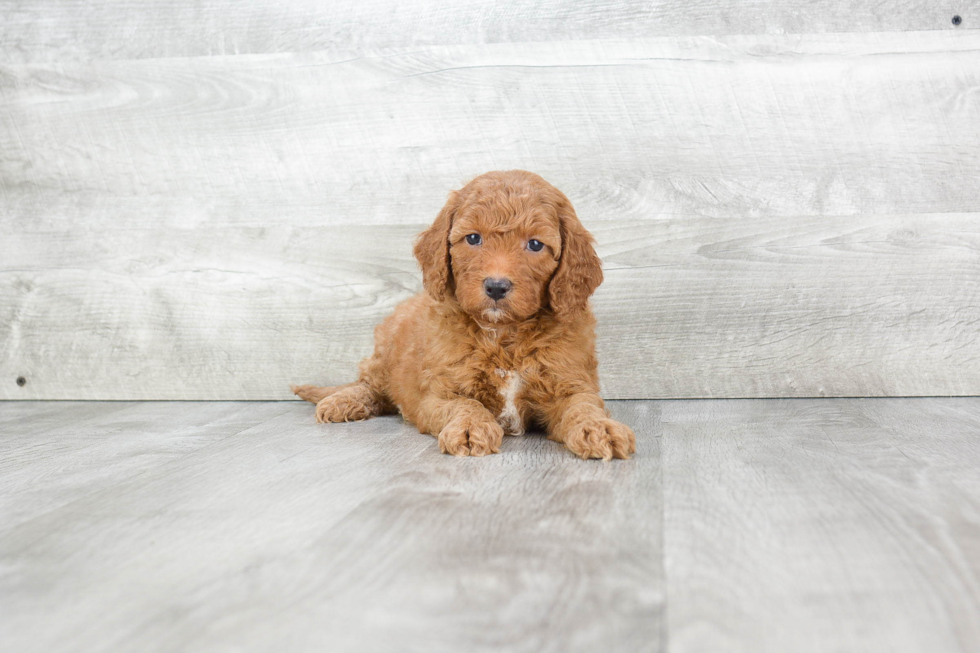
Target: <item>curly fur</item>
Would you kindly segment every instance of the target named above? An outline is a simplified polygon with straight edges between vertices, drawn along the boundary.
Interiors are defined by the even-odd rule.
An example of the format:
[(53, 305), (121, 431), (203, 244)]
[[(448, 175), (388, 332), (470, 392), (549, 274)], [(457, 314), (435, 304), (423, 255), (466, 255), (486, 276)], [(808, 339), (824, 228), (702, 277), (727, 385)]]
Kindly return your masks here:
[[(599, 393), (593, 316), (587, 300), (602, 281), (601, 263), (593, 249), (593, 238), (581, 224), (567, 197), (536, 174), (523, 171), (487, 172), (452, 194), (432, 225), (417, 238), (413, 251), (422, 269), (425, 292), (406, 300), (375, 329), (375, 352), (361, 363), (358, 381), (338, 387), (293, 386), (295, 394), (316, 404), (317, 422), (342, 422), (399, 412), (422, 431), (436, 436), (443, 453), (478, 456), (498, 452), (505, 432), (517, 436), (530, 426), (542, 426), (551, 437), (582, 458), (628, 458), (636, 449), (632, 429), (610, 418)], [(495, 302), (484, 289), (484, 279), (507, 279), (513, 286), (506, 296)], [(527, 246), (532, 238), (545, 245), (536, 253)], [(482, 240), (477, 246), (466, 241), (469, 234), (478, 234)]]

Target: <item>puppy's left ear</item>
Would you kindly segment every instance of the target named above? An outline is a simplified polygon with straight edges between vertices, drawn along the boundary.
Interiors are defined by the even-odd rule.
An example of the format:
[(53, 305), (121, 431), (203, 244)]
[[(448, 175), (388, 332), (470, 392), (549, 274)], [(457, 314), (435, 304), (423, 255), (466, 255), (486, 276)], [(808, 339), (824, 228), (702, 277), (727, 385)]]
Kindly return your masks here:
[(589, 298), (603, 280), (601, 262), (594, 249), (594, 238), (581, 224), (571, 204), (565, 197), (557, 206), (561, 243), (559, 265), (551, 280), (549, 287), (550, 305), (556, 316), (561, 317), (585, 309)]
[(444, 300), (448, 294), (452, 294), (455, 290), (449, 248), (449, 235), (456, 212), (460, 205), (459, 193), (454, 191), (450, 195), (447, 202), (431, 226), (416, 238), (413, 252), (421, 267), (423, 274), (423, 284), (427, 292), (438, 301)]

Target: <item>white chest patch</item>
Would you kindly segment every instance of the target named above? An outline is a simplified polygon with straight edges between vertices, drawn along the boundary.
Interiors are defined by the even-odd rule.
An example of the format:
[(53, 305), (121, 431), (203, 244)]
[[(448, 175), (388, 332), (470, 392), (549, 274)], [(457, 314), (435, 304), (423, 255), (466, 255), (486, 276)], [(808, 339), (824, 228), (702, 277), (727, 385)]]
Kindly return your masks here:
[(516, 404), (516, 399), (523, 387), (523, 381), (518, 373), (497, 368), (496, 373), (507, 381), (499, 391), (504, 401), (504, 407), (496, 419), (508, 435), (523, 435), (525, 431), (523, 421)]

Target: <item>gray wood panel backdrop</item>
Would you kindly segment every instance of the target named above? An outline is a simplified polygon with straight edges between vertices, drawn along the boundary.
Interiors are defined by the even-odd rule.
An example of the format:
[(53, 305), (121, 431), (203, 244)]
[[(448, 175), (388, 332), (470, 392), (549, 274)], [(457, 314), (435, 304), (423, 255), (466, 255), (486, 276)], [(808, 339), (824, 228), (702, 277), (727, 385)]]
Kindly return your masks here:
[(373, 324), (421, 285), (410, 251), (412, 236), (434, 217), (449, 191), (487, 169), (536, 170), (567, 193), (598, 240), (608, 279), (596, 296), (604, 393), (614, 398), (980, 394), (980, 3), (916, 0), (870, 3), (848, 0), (704, 1), (471, 0), (467, 2), (151, 0), (105, 2), (0, 0), (0, 398), (101, 399), (287, 399), (289, 382), (342, 382), (354, 377), (356, 361), (370, 351)]

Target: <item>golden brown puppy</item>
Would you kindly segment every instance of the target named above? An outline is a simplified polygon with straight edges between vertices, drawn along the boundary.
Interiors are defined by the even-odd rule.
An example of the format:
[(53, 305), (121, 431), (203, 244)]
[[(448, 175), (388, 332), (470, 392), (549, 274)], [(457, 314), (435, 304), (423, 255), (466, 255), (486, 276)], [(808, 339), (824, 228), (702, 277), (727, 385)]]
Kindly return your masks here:
[(478, 456), (498, 452), (504, 434), (521, 435), (530, 424), (544, 427), (549, 436), (583, 458), (627, 458), (636, 450), (633, 430), (610, 418), (599, 395), (593, 316), (587, 300), (604, 278), (591, 235), (584, 229), (567, 197), (537, 175), (526, 171), (487, 172), (452, 194), (430, 228), (418, 236), (413, 253), (422, 267), (425, 292), (406, 300), (375, 330), (375, 353), (360, 363), (359, 381), (336, 387), (293, 386), (295, 394), (316, 404), (317, 422), (342, 422), (399, 412), (423, 432), (436, 435), (443, 453)]

